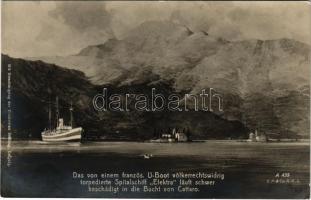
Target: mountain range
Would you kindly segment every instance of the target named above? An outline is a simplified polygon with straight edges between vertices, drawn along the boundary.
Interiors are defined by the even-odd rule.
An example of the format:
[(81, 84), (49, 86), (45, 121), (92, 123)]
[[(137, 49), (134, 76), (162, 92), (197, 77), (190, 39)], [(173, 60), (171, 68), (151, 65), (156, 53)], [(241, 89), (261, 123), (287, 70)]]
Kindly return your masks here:
[[(176, 118), (176, 124), (189, 122), (189, 126), (199, 136), (216, 137), (211, 132), (217, 129), (213, 120), (224, 122), (227, 126), (223, 130), (219, 130), (224, 137), (245, 137), (247, 131), (257, 129), (268, 134), (286, 137), (300, 136), (305, 137), (309, 136), (310, 80), (310, 46), (306, 44), (290, 39), (229, 41), (210, 34), (204, 31), (195, 32), (182, 25), (166, 21), (147, 21), (131, 31), (123, 39), (111, 39), (102, 44), (88, 46), (75, 55), (60, 57), (50, 57), (28, 58), (18, 60), (4, 56), (3, 61), (9, 60), (26, 69), (17, 76), (23, 80), (22, 76), (27, 76), (33, 73), (41, 77), (47, 76), (51, 84), (50, 73), (35, 70), (33, 66), (56, 70), (60, 77), (54, 76), (57, 81), (55, 88), (51, 89), (51, 93), (61, 96), (67, 96), (68, 90), (79, 96), (80, 102), (77, 106), (87, 113), (88, 118), (94, 119), (94, 112), (88, 109), (91, 96), (105, 86), (111, 87), (113, 91), (145, 91), (151, 87), (159, 87), (166, 91), (173, 91), (179, 93), (191, 93), (195, 94), (206, 88), (213, 88), (223, 95), (224, 105), (224, 112), (220, 114), (210, 113), (193, 113), (169, 114), (167, 122), (173, 125)], [(135, 127), (134, 124), (144, 127), (156, 127), (152, 120), (161, 114), (148, 113), (136, 113), (139, 122), (131, 123), (127, 121), (116, 127)], [(38, 94), (33, 87), (39, 79), (34, 79), (35, 75), (24, 81), (25, 86), (17, 86), (25, 89), (23, 96), (31, 99)], [(107, 131), (114, 129), (116, 125), (102, 125), (100, 130)], [(103, 119), (108, 120), (108, 115), (102, 116), (97, 114), (95, 118), (99, 121)], [(71, 79), (80, 79), (86, 84), (79, 84), (80, 80), (72, 83)], [(134, 134), (145, 132), (141, 130), (128, 131)], [(233, 127), (242, 132), (233, 134)], [(191, 121), (199, 118), (201, 122), (195, 123)], [(43, 86), (35, 86), (44, 91)], [(47, 80), (41, 80), (43, 85)], [(64, 100), (68, 103), (68, 99)]]

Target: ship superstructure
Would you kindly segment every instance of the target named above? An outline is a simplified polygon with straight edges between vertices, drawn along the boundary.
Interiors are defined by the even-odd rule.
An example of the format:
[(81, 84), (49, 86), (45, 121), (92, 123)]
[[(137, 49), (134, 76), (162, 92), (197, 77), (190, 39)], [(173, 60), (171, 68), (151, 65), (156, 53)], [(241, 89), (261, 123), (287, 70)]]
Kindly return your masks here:
[(56, 98), (56, 126), (54, 129), (52, 126), (52, 121), (51, 106), (49, 106), (49, 128), (44, 130), (41, 134), (43, 142), (44, 141), (50, 142), (69, 141), (80, 141), (81, 139), (81, 135), (83, 130), (82, 127), (73, 127), (73, 111), (72, 102), (69, 109), (70, 113), (70, 125), (65, 125), (64, 123), (64, 119), (59, 117), (59, 111), (58, 98)]

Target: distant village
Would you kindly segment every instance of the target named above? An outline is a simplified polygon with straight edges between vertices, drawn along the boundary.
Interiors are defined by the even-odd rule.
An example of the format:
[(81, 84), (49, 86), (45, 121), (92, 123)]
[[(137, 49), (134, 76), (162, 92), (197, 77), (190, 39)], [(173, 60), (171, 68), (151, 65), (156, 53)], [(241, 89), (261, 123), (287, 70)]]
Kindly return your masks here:
[(169, 129), (165, 132), (160, 132), (154, 131), (154, 139), (151, 140), (151, 142), (187, 142), (191, 141), (190, 138), (191, 134), (189, 129), (180, 129), (174, 128), (172, 129), (173, 130)]
[[(173, 130), (169, 129), (166, 131), (161, 130), (161, 132), (154, 131), (154, 138), (149, 141), (153, 142), (158, 142), (162, 143), (171, 142), (190, 142), (191, 140), (190, 138), (191, 134), (189, 129), (180, 129), (175, 128), (171, 129)], [(245, 141), (250, 142), (267, 142), (268, 140), (268, 138), (266, 134), (264, 133), (258, 133), (258, 131), (256, 129), (254, 132), (250, 132), (249, 135), (248, 139)]]

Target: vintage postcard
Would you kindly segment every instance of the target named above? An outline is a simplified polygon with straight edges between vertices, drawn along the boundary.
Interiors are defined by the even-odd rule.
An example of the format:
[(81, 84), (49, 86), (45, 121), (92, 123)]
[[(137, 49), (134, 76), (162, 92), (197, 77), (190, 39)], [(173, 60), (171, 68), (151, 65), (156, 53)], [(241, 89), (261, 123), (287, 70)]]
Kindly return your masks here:
[(311, 27), (311, 7), (309, 1), (262, 1), (84, 1), (17, 1), (5, 0), (1, 4), (1, 197), (137, 198), (272, 199), (308, 199), (310, 195), (310, 105)]

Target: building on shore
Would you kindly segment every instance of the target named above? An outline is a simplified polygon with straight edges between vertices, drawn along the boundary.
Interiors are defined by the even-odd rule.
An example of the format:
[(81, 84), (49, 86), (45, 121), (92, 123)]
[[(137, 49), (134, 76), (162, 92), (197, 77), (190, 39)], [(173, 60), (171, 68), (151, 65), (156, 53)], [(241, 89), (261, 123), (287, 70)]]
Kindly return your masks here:
[(250, 142), (265, 142), (267, 141), (267, 137), (265, 133), (258, 133), (258, 132), (256, 129), (254, 134), (252, 131), (249, 135), (249, 137), (247, 141)]
[(174, 137), (175, 135), (175, 140), (179, 142), (187, 142), (188, 140), (188, 139), (187, 135), (183, 132), (176, 132), (176, 130), (174, 127), (173, 132)]
[(187, 142), (189, 139), (187, 135), (183, 132), (176, 131), (176, 129), (174, 128), (171, 133), (165, 133), (161, 134), (160, 138), (159, 139), (160, 141), (165, 142)]
[(252, 131), (249, 135), (249, 137), (247, 141), (252, 142), (256, 142), (256, 137), (254, 133)]

